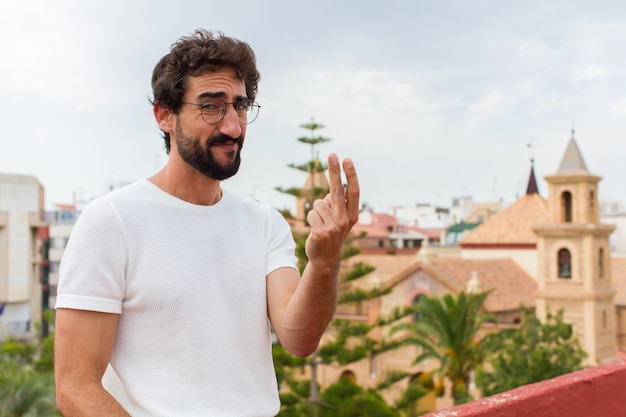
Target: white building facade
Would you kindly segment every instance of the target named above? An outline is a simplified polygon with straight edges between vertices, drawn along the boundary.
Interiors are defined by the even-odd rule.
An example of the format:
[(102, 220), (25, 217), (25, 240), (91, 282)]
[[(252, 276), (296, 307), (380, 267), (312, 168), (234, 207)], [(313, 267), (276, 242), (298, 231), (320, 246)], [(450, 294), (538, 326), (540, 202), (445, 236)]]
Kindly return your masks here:
[(40, 229), (45, 228), (44, 217), (44, 188), (35, 177), (24, 175), (0, 174), (0, 340), (10, 337), (17, 338), (25, 338), (31, 336), (35, 330), (34, 324), (41, 322), (41, 305), (42, 295), (41, 274), (41, 241), (38, 237)]

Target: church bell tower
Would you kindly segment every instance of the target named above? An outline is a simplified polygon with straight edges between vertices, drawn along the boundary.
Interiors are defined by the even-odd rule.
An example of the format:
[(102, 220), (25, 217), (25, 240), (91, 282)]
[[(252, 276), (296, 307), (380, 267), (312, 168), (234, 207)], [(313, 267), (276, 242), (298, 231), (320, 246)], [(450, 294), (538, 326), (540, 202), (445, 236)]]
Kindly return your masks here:
[(572, 136), (557, 173), (544, 177), (549, 185), (549, 197), (548, 201), (549, 223), (535, 226), (537, 236), (538, 270), (538, 290), (536, 302), (537, 316), (544, 319), (549, 311), (553, 313), (563, 309), (565, 321), (571, 324), (584, 350), (588, 353), (587, 364), (593, 364), (616, 357), (616, 351), (614, 290), (611, 285), (610, 251), (609, 238), (615, 227), (599, 223), (598, 186), (601, 177), (589, 173), (572, 132)]

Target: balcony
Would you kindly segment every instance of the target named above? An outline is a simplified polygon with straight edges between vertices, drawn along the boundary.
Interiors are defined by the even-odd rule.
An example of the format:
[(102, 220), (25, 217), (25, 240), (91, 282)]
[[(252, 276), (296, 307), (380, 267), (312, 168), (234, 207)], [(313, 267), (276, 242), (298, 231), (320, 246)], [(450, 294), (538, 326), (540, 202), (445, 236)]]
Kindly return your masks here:
[(617, 360), (541, 382), (520, 387), (516, 389), (461, 405), (426, 414), (427, 417), (525, 417), (530, 416), (553, 417), (594, 417), (598, 416), (607, 417), (622, 417), (626, 415), (626, 396), (624, 396), (624, 387), (626, 387), (626, 360)]

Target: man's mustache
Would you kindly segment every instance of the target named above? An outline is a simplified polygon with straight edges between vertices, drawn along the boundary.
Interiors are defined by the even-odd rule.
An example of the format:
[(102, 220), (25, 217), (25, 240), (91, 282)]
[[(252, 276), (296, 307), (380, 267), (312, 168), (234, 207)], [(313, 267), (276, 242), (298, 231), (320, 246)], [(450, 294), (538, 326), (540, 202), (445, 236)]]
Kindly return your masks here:
[(217, 144), (222, 144), (226, 143), (231, 142), (235, 143), (242, 147), (242, 137), (233, 138), (227, 135), (222, 134), (218, 134), (218, 135), (211, 137), (208, 142), (208, 146), (211, 146)]

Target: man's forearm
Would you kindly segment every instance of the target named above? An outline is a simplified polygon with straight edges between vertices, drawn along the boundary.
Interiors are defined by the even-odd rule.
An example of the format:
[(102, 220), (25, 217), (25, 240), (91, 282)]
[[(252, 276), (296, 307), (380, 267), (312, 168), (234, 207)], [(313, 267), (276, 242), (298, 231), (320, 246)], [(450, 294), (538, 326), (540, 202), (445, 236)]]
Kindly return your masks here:
[(84, 386), (80, 389), (65, 390), (57, 387), (57, 406), (64, 417), (130, 417), (130, 414), (105, 390), (101, 386), (95, 387)]
[(282, 343), (289, 351), (298, 356), (306, 356), (311, 354), (317, 347), (321, 337), (335, 313), (337, 300), (337, 268), (323, 271), (318, 270), (309, 262), (303, 273), (299, 284), (285, 311), (282, 323)]

